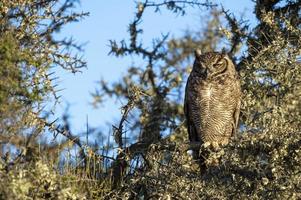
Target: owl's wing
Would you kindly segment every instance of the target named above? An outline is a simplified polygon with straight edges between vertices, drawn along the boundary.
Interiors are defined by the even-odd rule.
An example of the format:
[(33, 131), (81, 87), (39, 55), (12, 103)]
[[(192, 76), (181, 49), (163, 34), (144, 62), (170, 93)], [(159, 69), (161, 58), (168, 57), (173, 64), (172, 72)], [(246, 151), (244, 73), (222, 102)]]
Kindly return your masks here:
[(197, 132), (194, 124), (191, 118), (192, 113), (190, 113), (190, 109), (191, 110), (189, 105), (191, 105), (191, 103), (189, 97), (188, 98), (189, 93), (188, 89), (189, 85), (189, 79), (188, 79), (185, 90), (184, 108), (184, 113), (185, 115), (187, 128), (188, 132), (189, 140), (192, 142), (197, 141), (198, 135), (197, 137)]
[(237, 132), (239, 119), (240, 111), (241, 102), (240, 97), (237, 102), (236, 109), (235, 107), (234, 116), (233, 114), (234, 120), (233, 129), (232, 136), (236, 136), (235, 135)]

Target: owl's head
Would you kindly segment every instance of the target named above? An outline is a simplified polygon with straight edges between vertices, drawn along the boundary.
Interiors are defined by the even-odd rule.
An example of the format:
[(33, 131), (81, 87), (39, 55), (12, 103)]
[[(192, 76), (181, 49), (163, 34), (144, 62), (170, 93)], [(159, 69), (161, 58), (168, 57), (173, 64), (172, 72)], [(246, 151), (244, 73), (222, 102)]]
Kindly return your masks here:
[(233, 63), (226, 53), (222, 52), (222, 53), (215, 52), (211, 52), (203, 53), (198, 49), (196, 50), (195, 51), (195, 60), (193, 68), (193, 72), (198, 76), (208, 79), (221, 76), (224, 75), (233, 75), (237, 72), (235, 72), (235, 67)]

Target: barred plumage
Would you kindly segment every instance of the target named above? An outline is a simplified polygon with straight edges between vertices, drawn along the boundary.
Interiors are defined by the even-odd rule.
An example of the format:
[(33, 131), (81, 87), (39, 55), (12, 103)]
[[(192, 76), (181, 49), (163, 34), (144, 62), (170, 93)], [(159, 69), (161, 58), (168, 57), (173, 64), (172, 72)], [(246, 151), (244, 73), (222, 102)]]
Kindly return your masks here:
[[(234, 135), (237, 128), (240, 109), (240, 100), (241, 92), (239, 80), (234, 64), (228, 56), (224, 53), (211, 52), (202, 54), (199, 50), (196, 50), (195, 55), (195, 60), (193, 68), (186, 85), (185, 96), (184, 109), (186, 117), (189, 139), (192, 142), (208, 143), (212, 144), (225, 145), (229, 143), (230, 137)], [(201, 159), (200, 164), (204, 167), (204, 159)], [(198, 157), (198, 153), (194, 151), (194, 158)]]

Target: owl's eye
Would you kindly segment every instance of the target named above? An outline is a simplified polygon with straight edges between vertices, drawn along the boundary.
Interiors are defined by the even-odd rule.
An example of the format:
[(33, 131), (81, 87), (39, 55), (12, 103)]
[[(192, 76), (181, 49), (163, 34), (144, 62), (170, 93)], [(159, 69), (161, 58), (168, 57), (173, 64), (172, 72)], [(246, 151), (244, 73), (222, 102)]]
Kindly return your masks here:
[(215, 67), (220, 67), (225, 64), (224, 63), (223, 61), (220, 61), (212, 65)]

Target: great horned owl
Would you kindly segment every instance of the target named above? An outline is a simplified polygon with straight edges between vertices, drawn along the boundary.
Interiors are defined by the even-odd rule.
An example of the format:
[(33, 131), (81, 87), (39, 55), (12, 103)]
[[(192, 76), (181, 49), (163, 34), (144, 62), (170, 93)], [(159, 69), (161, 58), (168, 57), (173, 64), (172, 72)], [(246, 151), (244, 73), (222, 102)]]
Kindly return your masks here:
[[(189, 137), (190, 142), (198, 142), (201, 144), (208, 144), (221, 146), (229, 143), (229, 138), (236, 133), (240, 109), (240, 100), (241, 92), (239, 79), (233, 63), (229, 57), (224, 53), (210, 52), (202, 54), (200, 50), (195, 50), (195, 60), (192, 71), (188, 79), (185, 92), (184, 109)], [(192, 156), (196, 159), (199, 159), (201, 168), (205, 168), (205, 160), (204, 156), (200, 155), (198, 151), (194, 151)]]

